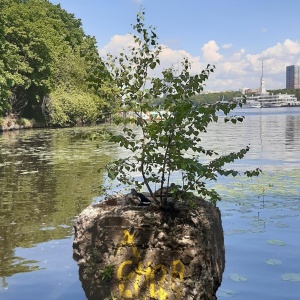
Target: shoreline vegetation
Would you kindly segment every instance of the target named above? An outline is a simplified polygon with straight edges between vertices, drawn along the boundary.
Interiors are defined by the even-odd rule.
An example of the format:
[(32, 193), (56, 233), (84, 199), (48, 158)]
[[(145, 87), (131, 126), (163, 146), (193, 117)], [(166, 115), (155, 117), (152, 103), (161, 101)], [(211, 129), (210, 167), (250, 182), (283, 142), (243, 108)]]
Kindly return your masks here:
[(0, 117), (0, 132), (4, 132), (9, 131), (24, 129), (28, 129), (46, 127), (48, 126), (44, 123), (36, 122), (36, 120), (32, 119), (31, 120), (24, 118), (17, 118), (12, 115), (10, 115), (6, 117)]
[(86, 123), (80, 120), (75, 124), (70, 125), (70, 124), (63, 126), (57, 126), (50, 124), (45, 123), (47, 122), (39, 122), (34, 119), (29, 119), (21, 117), (21, 118), (13, 115), (9, 115), (5, 117), (0, 117), (0, 133), (16, 130), (30, 129), (39, 128), (64, 128), (68, 127), (89, 126), (99, 124), (107, 123), (111, 123), (112, 121), (112, 113), (103, 113), (101, 117), (101, 119), (96, 122), (90, 123)]
[(102, 115), (107, 112), (116, 112), (120, 106), (120, 100), (115, 84), (111, 79), (98, 52), (96, 37), (86, 35), (83, 30), (81, 21), (63, 9), (58, 5), (54, 5), (48, 1), (27, 0), (29, 1), (14, 0), (0, 1), (0, 131), (7, 130), (40, 127), (62, 127), (94, 123), (102, 120)]

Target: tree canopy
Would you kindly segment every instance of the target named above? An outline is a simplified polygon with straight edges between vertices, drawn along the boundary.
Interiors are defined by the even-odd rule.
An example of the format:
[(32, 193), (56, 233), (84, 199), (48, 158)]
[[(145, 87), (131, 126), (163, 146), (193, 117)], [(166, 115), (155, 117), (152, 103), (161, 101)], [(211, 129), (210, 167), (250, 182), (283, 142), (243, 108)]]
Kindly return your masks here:
[[(47, 121), (52, 124), (65, 125), (74, 123), (83, 117), (85, 122), (96, 120), (103, 111), (112, 110), (117, 102), (113, 99), (114, 105), (108, 96), (110, 92), (103, 93), (102, 88), (97, 90), (89, 88), (93, 83), (92, 73), (95, 69), (103, 70), (104, 66), (98, 54), (95, 38), (84, 34), (81, 21), (61, 8), (60, 5), (54, 5), (46, 0), (1, 0), (0, 18), (0, 116), (11, 114)], [(107, 73), (102, 72), (102, 87), (110, 90), (114, 88)], [(77, 107), (81, 106), (85, 113), (84, 117)]]

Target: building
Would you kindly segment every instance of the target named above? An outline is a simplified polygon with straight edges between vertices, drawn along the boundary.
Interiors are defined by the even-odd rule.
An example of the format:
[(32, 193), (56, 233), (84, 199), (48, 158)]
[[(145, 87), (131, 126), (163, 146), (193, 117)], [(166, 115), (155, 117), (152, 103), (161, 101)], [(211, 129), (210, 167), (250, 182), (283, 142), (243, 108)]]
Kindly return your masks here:
[(243, 88), (239, 90), (243, 95), (249, 95), (254, 94), (259, 92), (259, 90), (257, 89)]
[(286, 89), (300, 89), (300, 65), (294, 65), (290, 66), (287, 66), (286, 69)]

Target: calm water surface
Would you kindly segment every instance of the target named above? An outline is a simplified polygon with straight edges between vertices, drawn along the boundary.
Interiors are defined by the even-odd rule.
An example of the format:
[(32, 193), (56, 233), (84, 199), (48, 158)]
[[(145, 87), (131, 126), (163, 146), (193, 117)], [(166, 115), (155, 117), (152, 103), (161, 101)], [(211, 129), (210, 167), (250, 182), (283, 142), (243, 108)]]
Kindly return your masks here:
[[(90, 131), (97, 128), (75, 128), (71, 129), (33, 130), (3, 133), (0, 137), (0, 274), (2, 282), (0, 286), (0, 300), (31, 299), (86, 299), (78, 277), (78, 268), (72, 257), (73, 224), (76, 217), (85, 207), (100, 198), (96, 187), (104, 181), (101, 167), (114, 156), (119, 155), (120, 150), (103, 142), (97, 146), (97, 142), (81, 139)], [(230, 298), (247, 300), (260, 299), (300, 299), (300, 119), (300, 108), (256, 109), (241, 110), (237, 112), (247, 117), (242, 125), (211, 126), (209, 133), (202, 139), (208, 147), (217, 148), (220, 154), (235, 150), (250, 144), (251, 150), (245, 159), (236, 163), (235, 167), (239, 169), (261, 167), (264, 171), (263, 175), (256, 179), (236, 178), (222, 179), (214, 186), (224, 199), (217, 205), (221, 208), (226, 250), (226, 265), (222, 285), (218, 291), (218, 299)]]

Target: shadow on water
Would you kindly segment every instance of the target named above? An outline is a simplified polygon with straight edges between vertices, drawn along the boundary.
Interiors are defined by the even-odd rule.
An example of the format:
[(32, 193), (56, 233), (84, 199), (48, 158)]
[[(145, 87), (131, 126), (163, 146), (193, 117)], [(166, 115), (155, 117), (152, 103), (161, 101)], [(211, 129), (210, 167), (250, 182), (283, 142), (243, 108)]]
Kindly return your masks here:
[(16, 248), (29, 248), (44, 242), (66, 238), (72, 236), (72, 227), (75, 216), (79, 214), (83, 208), (90, 204), (93, 197), (97, 194), (96, 187), (101, 183), (103, 175), (99, 170), (112, 156), (108, 145), (102, 145), (102, 150), (97, 150), (96, 143), (81, 138), (91, 128), (73, 128), (75, 129), (43, 130), (30, 130), (15, 132), (5, 132), (0, 137), (0, 262), (0, 275), (2, 279), (2, 286), (6, 285), (5, 278), (18, 273), (35, 271), (40, 269), (39, 262), (35, 260), (30, 260), (17, 256), (15, 252)]

